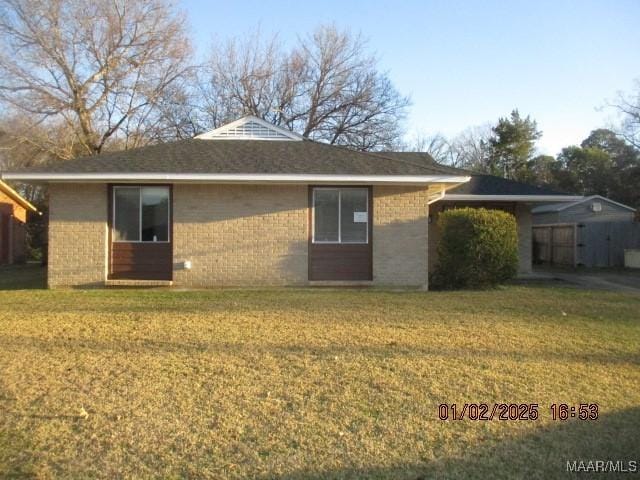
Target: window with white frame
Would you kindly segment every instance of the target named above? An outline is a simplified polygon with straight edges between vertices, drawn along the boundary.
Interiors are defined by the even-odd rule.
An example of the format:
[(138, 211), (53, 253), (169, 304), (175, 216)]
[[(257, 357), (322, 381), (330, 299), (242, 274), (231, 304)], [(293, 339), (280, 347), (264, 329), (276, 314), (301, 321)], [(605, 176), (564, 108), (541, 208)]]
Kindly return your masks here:
[(113, 190), (113, 233), (112, 237), (114, 242), (169, 242), (170, 211), (169, 200), (170, 196), (169, 187), (157, 186), (142, 187), (134, 186), (115, 186)]
[(368, 189), (351, 187), (339, 188), (330, 188), (321, 187), (313, 189), (313, 232), (312, 239), (313, 243), (356, 244), (368, 244), (368, 223), (369, 219), (368, 208)]

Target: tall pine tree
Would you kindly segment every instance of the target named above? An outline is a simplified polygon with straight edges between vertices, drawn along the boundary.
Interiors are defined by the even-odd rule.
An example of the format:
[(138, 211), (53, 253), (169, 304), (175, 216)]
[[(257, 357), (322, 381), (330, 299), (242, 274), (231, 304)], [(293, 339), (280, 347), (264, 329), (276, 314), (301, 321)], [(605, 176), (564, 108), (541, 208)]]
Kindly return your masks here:
[(541, 137), (542, 132), (538, 131), (536, 122), (528, 117), (522, 118), (517, 109), (512, 111), (509, 117), (499, 119), (498, 124), (492, 128), (492, 135), (489, 140), (490, 148), (490, 153), (487, 167), (488, 173), (510, 179), (522, 181), (530, 180), (530, 162), (535, 151), (535, 142)]

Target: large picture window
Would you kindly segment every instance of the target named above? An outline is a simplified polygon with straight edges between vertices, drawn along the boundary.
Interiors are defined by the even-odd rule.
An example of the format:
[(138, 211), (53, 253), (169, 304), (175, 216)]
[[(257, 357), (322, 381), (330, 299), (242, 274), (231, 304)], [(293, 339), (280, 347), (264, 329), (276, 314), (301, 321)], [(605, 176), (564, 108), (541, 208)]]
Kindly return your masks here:
[(148, 187), (124, 186), (115, 186), (113, 190), (113, 242), (169, 242), (169, 224), (170, 212), (169, 200), (170, 196), (169, 187), (152, 186)]
[(313, 233), (312, 237), (313, 243), (341, 243), (368, 244), (368, 188), (313, 188)]

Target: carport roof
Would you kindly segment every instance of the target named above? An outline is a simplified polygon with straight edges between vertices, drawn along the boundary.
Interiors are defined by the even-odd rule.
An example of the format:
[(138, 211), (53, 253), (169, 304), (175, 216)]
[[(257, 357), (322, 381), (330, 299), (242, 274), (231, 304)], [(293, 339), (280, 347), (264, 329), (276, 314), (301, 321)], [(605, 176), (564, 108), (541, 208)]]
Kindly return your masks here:
[(384, 152), (384, 155), (400, 160), (415, 163), (419, 162), (426, 166), (431, 165), (437, 165), (442, 168), (446, 168), (451, 175), (470, 175), (470, 181), (457, 186), (447, 191), (444, 199), (461, 200), (483, 200), (534, 201), (573, 201), (580, 200), (584, 197), (560, 192), (549, 188), (536, 186), (491, 175), (481, 174), (462, 169), (438, 164), (429, 154), (422, 152)]

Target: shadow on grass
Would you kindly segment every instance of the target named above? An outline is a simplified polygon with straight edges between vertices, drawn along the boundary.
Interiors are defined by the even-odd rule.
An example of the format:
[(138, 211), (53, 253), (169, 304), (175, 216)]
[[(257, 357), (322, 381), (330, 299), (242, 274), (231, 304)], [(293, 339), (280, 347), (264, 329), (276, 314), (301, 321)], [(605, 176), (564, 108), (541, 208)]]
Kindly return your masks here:
[(0, 377), (0, 478), (5, 479), (28, 479), (35, 478), (33, 470), (33, 464), (36, 457), (33, 450), (33, 446), (29, 438), (29, 432), (22, 430), (16, 428), (9, 419), (8, 411), (15, 400), (15, 396), (9, 393), (5, 388), (2, 377)]
[(46, 268), (38, 264), (26, 264), (22, 265), (13, 265), (0, 267), (0, 290), (14, 290), (37, 289), (42, 289), (46, 288)]
[(26, 434), (11, 430), (7, 431), (0, 430), (0, 478), (7, 479), (30, 479), (35, 478), (33, 470), (33, 463), (34, 455)]
[(448, 457), (419, 464), (408, 464), (382, 468), (351, 468), (323, 471), (302, 470), (278, 476), (270, 475), (257, 478), (288, 480), (352, 479), (395, 479), (424, 480), (433, 478), (496, 479), (617, 478), (634, 476), (619, 471), (614, 473), (569, 472), (567, 462), (583, 462), (586, 467), (589, 461), (610, 461), (618, 468), (633, 468), (629, 462), (635, 462), (640, 471), (640, 406), (613, 413), (601, 414), (599, 419), (594, 421), (571, 420), (535, 430), (533, 433), (501, 440), (488, 439), (475, 447), (466, 451), (462, 457)]

